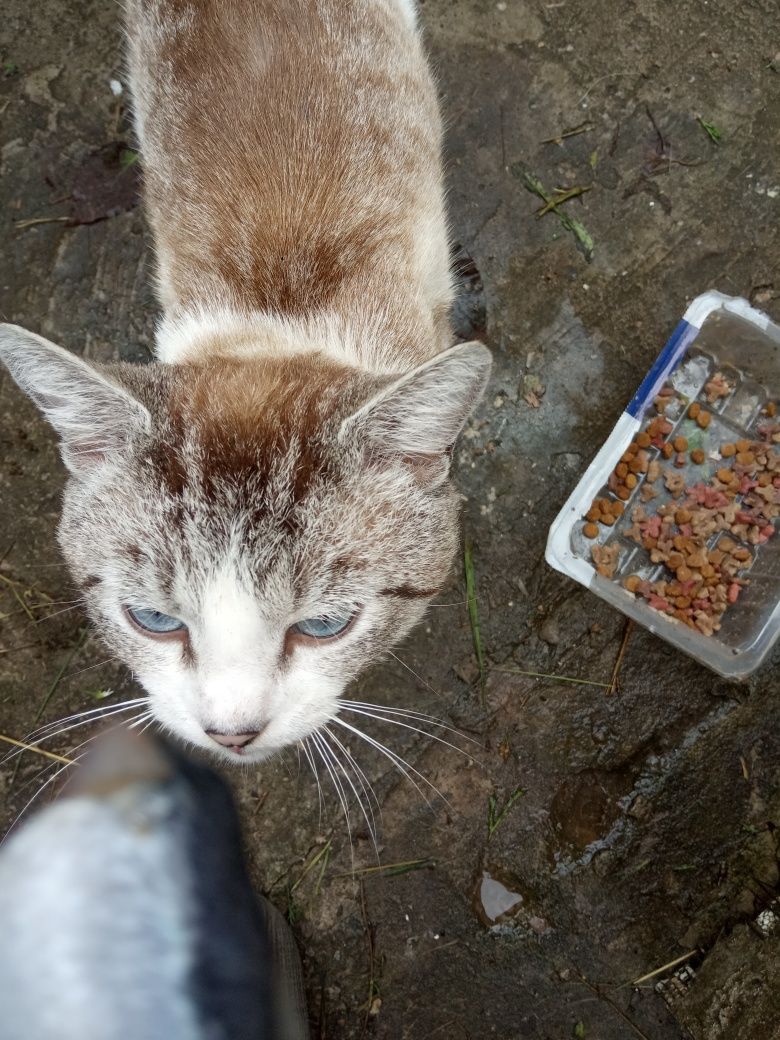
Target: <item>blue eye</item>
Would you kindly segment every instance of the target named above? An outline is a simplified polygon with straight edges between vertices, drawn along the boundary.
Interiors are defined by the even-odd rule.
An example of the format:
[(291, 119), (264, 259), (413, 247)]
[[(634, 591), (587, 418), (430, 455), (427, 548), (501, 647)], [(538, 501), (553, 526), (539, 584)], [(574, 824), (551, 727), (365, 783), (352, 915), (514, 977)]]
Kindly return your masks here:
[(291, 631), (315, 639), (326, 639), (339, 635), (347, 629), (354, 617), (354, 613), (348, 614), (317, 617), (303, 620), (291, 626)]
[(143, 630), (153, 634), (168, 634), (185, 630), (185, 624), (178, 619), (150, 608), (131, 608), (126, 606), (125, 610), (135, 624)]

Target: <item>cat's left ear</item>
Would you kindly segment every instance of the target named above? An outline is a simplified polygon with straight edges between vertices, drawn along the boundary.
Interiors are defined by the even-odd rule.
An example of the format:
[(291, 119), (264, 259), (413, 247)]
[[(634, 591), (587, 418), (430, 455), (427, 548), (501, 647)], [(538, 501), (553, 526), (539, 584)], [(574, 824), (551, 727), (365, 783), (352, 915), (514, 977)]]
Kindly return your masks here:
[(74, 476), (85, 479), (101, 464), (118, 462), (131, 442), (151, 430), (151, 417), (147, 409), (116, 382), (68, 351), (15, 325), (0, 325), (0, 357), (19, 386), (28, 394), (60, 436), (62, 458)]
[(344, 422), (341, 429), (342, 436), (357, 433), (367, 441), (374, 455), (401, 457), (427, 482), (446, 475), (450, 449), (482, 395), (490, 374), (491, 356), (487, 348), (476, 341), (449, 348), (387, 386)]

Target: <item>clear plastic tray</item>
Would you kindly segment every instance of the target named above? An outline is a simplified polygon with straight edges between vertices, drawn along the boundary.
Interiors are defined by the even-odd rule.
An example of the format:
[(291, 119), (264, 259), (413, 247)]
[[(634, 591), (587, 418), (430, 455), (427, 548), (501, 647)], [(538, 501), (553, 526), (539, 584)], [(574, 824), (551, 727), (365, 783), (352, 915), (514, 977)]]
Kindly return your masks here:
[[(664, 384), (672, 384), (682, 403), (666, 413), (674, 428), (669, 438), (680, 434), (704, 450), (706, 462), (697, 468), (696, 479), (719, 468), (718, 446), (741, 438), (756, 440), (759, 423), (768, 421), (761, 411), (780, 398), (780, 328), (743, 300), (708, 291), (693, 302), (610, 435), (551, 526), (546, 551), (547, 563), (573, 578), (641, 624), (726, 678), (743, 679), (759, 667), (780, 634), (780, 530), (759, 547), (751, 546), (754, 558), (746, 577), (749, 581), (738, 601), (723, 614), (720, 631), (708, 636), (657, 610), (622, 586), (623, 577), (637, 573), (653, 581), (663, 565), (653, 565), (645, 549), (625, 537), (633, 506), (638, 505), (641, 480), (625, 504), (625, 514), (612, 528), (602, 528), (594, 541), (583, 536), (584, 517), (595, 497), (608, 496), (607, 481), (625, 450), (655, 411), (654, 400)], [(725, 372), (734, 387), (728, 396), (704, 406), (713, 416), (709, 427), (702, 431), (687, 415), (687, 403), (703, 399), (703, 385), (717, 371)], [(613, 579), (597, 574), (590, 556), (593, 545), (619, 545), (618, 565)], [(645, 508), (654, 513), (663, 496)], [(693, 483), (688, 464), (680, 472)]]

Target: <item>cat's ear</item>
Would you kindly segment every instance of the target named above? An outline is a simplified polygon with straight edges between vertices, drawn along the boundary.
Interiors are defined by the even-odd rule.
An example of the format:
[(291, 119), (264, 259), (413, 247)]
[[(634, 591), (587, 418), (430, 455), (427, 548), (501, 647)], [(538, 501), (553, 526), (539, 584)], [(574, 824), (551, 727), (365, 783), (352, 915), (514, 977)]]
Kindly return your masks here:
[(22, 328), (8, 324), (0, 326), (0, 359), (5, 363), (14, 379), (36, 404), (61, 438), (61, 453), (66, 464), (75, 477), (86, 478), (101, 464), (117, 461), (133, 440), (151, 429), (151, 418), (146, 408), (119, 385), (68, 351)]
[(491, 354), (481, 343), (471, 342), (449, 348), (387, 386), (343, 423), (342, 434), (357, 432), (380, 455), (402, 457), (417, 469), (425, 480), (446, 475), (449, 451), (484, 391), (490, 374)]

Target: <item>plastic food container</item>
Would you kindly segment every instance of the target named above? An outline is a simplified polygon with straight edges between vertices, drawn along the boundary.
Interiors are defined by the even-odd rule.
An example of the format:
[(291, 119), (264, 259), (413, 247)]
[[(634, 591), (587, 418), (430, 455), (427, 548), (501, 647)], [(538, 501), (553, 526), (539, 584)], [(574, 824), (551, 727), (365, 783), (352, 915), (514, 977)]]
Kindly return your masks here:
[[(613, 526), (601, 528), (595, 540), (583, 535), (584, 517), (596, 497), (614, 498), (607, 482), (629, 446), (656, 414), (655, 399), (663, 387), (675, 390), (666, 416), (673, 427), (667, 439), (682, 436), (704, 452), (705, 462), (697, 467), (686, 457), (679, 471), (689, 485), (715, 474), (724, 463), (719, 454), (720, 445), (742, 439), (757, 441), (762, 427), (771, 411), (780, 397), (780, 328), (742, 299), (728, 297), (713, 290), (694, 300), (599, 452), (551, 526), (546, 551), (547, 563), (585, 586), (630, 617), (724, 677), (739, 681), (760, 667), (780, 633), (780, 530), (762, 544), (750, 546), (752, 559), (739, 599), (723, 613), (720, 630), (707, 636), (674, 617), (653, 608), (646, 600), (626, 589), (621, 582), (629, 575), (639, 575), (644, 581), (657, 581), (664, 571), (663, 564), (653, 564), (645, 547), (626, 537), (634, 508), (640, 503), (642, 477), (625, 503), (625, 512)], [(594, 545), (616, 547), (617, 563), (613, 578), (597, 573), (591, 555)], [(725, 373), (731, 391), (714, 402), (706, 401), (704, 387), (716, 373)], [(689, 416), (688, 407), (697, 400), (711, 413), (710, 425), (702, 430)], [(659, 497), (645, 508), (651, 513), (671, 497), (661, 481)], [(723, 535), (712, 534), (708, 549)]]

